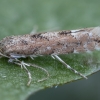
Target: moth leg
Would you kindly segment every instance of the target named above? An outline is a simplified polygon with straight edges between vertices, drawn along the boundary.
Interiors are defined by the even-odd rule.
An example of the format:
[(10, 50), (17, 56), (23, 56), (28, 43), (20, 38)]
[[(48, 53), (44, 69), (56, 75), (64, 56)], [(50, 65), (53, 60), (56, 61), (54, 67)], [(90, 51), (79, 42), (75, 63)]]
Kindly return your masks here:
[(29, 57), (33, 60), (34, 60), (34, 57), (32, 56)]
[(32, 35), (36, 34), (36, 33), (38, 30), (38, 26), (36, 24), (33, 28), (33, 30), (29, 33)]
[[(49, 74), (47, 70), (41, 67), (34, 64), (30, 64), (30, 66), (32, 66), (36, 68), (38, 68), (45, 72), (47, 76), (47, 77), (40, 80), (37, 81), (40, 82), (48, 79), (49, 78)], [(33, 61), (35, 56), (36, 57), (38, 56), (35, 55), (30, 55), (30, 57)]]
[(54, 59), (56, 58), (52, 55), (50, 56)]
[(37, 81), (40, 82), (46, 80), (49, 78), (49, 74), (47, 70), (46, 69), (41, 67), (34, 64), (30, 64), (30, 66), (32, 66), (36, 68), (40, 69), (46, 73), (47, 77), (43, 78)]
[(26, 66), (30, 66), (30, 65), (26, 63), (25, 64), (22, 60), (21, 65), (26, 71), (28, 75), (29, 80), (27, 84), (29, 86), (32, 80), (31, 74), (27, 68)]
[(74, 69), (72, 68), (62, 60), (59, 56), (55, 55), (52, 56), (54, 57), (63, 64), (66, 68), (71, 70), (76, 74), (77, 74), (86, 79), (88, 78), (82, 74)]
[(37, 55), (31, 55), (29, 56), (33, 61), (36, 56), (37, 58)]
[(10, 58), (10, 57), (5, 55), (0, 52), (0, 58), (3, 57)]
[(27, 84), (29, 86), (32, 80), (31, 74), (27, 68), (26, 66), (31, 66), (29, 64), (25, 63), (22, 61), (18, 62), (13, 62), (16, 64), (21, 66), (22, 69), (23, 67), (26, 71), (28, 75), (29, 80)]
[(17, 59), (16, 60), (14, 63), (21, 66), (21, 68), (23, 68), (27, 71), (29, 79), (27, 86), (28, 85), (29, 86), (31, 82), (32, 79), (31, 74), (27, 68), (25, 67), (28, 66), (32, 66), (36, 68), (38, 68), (45, 72), (47, 76), (48, 77), (46, 77), (42, 79), (37, 81), (40, 82), (46, 80), (49, 78), (49, 74), (47, 70), (34, 64), (28, 63), (26, 63)]
[[(29, 79), (28, 83), (26, 84), (29, 86), (32, 80), (31, 74), (27, 68), (26, 66), (32, 66), (36, 68), (38, 68), (45, 72), (47, 76), (48, 77), (46, 77), (42, 79), (37, 81), (40, 82), (46, 80), (49, 78), (49, 74), (47, 70), (34, 64), (26, 63), (17, 59), (18, 58), (12, 58), (3, 54), (0, 52), (0, 56), (3, 57), (9, 58), (8, 62), (17, 64), (18, 65), (22, 67), (20, 68), (24, 68), (26, 71), (28, 75)], [(34, 57), (38, 57), (34, 55), (32, 57), (34, 60)]]

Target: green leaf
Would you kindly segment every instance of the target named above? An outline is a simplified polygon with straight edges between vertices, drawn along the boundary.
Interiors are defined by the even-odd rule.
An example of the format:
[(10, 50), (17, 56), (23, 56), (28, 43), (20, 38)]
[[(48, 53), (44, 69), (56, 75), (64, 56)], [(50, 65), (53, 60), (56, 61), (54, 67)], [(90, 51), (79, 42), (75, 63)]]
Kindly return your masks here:
[[(24, 61), (29, 63), (33, 63), (43, 67), (44, 68), (49, 72), (50, 76), (47, 80), (39, 83), (37, 82), (38, 80), (43, 78), (46, 77), (45, 73), (39, 69), (31, 67), (28, 67), (28, 68), (32, 75), (32, 82), (30, 86), (28, 86), (26, 85), (28, 80), (27, 73), (22, 69), (18, 66), (13, 64), (8, 63), (6, 58), (2, 58), (0, 61), (0, 90), (1, 98), (6, 98), (3, 100), (23, 100), (30, 95), (30, 94), (45, 88), (54, 86), (67, 83), (72, 81), (77, 80), (81, 78), (79, 75), (77, 75), (71, 71), (67, 69), (59, 62), (53, 59), (49, 56), (45, 56), (41, 57), (37, 57), (35, 60), (31, 60), (30, 58), (25, 59)], [(68, 63), (66, 64), (68, 64), (78, 71), (85, 75), (86, 76), (91, 74), (99, 70), (100, 70), (100, 63), (99, 58), (100, 60), (100, 55), (98, 52), (94, 52), (91, 54), (75, 54), (61, 55), (61, 58)]]
[[(99, 5), (100, 3), (97, 3), (94, 1), (90, 2), (86, 0), (86, 3), (84, 0), (83, 2), (79, 0), (75, 1), (61, 0), (55, 1), (57, 0), (40, 0), (42, 1), (36, 0), (0, 0), (0, 39), (7, 36), (14, 35), (29, 33), (33, 30), (33, 27), (37, 26), (39, 27), (39, 31), (49, 30), (57, 30), (56, 28), (58, 28), (58, 30), (68, 29), (73, 29), (82, 27), (88, 27), (96, 25), (99, 25), (99, 21), (100, 19), (98, 15), (99, 13)], [(0, 61), (0, 99), (5, 100), (25, 100), (29, 95), (47, 87), (57, 86), (58, 85), (63, 84), (77, 80), (82, 78), (80, 76), (65, 68), (61, 63), (56, 60), (53, 59), (49, 56), (40, 56), (42, 57), (38, 57), (33, 60), (29, 58), (25, 59), (21, 59), (28, 63), (31, 63), (36, 64), (44, 68), (49, 72), (50, 76), (48, 80), (38, 83), (37, 81), (47, 76), (46, 75), (45, 73), (39, 69), (32, 67), (27, 67), (31, 73), (32, 75), (32, 82), (30, 86), (27, 86), (28, 78), (27, 73), (17, 65), (10, 63), (8, 63), (8, 59), (6, 58), (1, 58)], [(87, 76), (100, 70), (100, 56), (99, 51), (94, 51), (92, 54), (88, 53), (76, 54), (60, 55), (61, 58), (68, 64), (73, 68), (75, 69), (86, 76)], [(96, 3), (97, 4), (95, 6), (94, 3)], [(87, 6), (90, 5), (90, 8)], [(97, 17), (96, 15), (97, 12)]]

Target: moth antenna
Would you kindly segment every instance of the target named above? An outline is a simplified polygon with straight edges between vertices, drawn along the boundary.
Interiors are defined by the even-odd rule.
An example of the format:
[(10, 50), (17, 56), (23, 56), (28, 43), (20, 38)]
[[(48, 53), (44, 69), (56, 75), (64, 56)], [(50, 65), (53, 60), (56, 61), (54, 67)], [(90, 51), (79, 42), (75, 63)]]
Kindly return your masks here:
[(53, 55), (53, 57), (54, 57), (60, 62), (68, 69), (69, 69), (74, 72), (74, 73), (79, 75), (84, 78), (87, 79), (87, 77), (82, 74), (71, 67), (67, 64), (57, 55)]

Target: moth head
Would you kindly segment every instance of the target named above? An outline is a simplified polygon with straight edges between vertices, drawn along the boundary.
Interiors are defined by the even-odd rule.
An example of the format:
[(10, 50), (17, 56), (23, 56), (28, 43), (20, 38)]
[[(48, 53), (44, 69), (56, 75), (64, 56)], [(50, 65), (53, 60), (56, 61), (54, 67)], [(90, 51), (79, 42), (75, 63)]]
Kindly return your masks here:
[(2, 50), (3, 46), (3, 43), (1, 39), (0, 44), (0, 53), (3, 53), (3, 48)]
[(2, 46), (2, 42), (0, 40), (0, 59), (2, 56), (2, 51), (3, 53)]

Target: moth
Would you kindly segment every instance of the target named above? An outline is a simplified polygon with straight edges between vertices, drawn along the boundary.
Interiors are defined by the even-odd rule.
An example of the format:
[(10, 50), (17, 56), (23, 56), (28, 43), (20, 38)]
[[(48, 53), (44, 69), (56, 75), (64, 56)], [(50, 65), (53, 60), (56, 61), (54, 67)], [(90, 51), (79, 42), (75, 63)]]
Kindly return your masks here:
[(30, 71), (27, 68), (27, 66), (32, 66), (40, 69), (46, 72), (47, 76), (47, 77), (40, 80), (37, 82), (43, 81), (49, 78), (49, 74), (47, 70), (34, 64), (26, 63), (23, 61), (19, 60), (19, 58), (24, 58), (29, 57), (33, 59), (37, 56), (44, 55), (50, 55), (53, 59), (57, 59), (60, 62), (68, 69), (69, 69), (80, 76), (86, 79), (88, 78), (82, 74), (74, 69), (69, 65), (62, 60), (59, 56), (61, 54), (77, 53), (86, 52), (90, 52), (94, 50), (100, 50), (100, 27), (93, 27), (91, 28), (86, 28), (74, 30), (70, 30), (66, 31), (67, 30), (52, 32), (47, 32), (35, 34), (28, 34), (15, 36), (11, 36), (3, 38), (0, 42), (0, 53), (1, 57), (5, 57), (9, 59), (7, 60), (12, 63), (14, 63), (21, 66), (22, 67), (26, 70), (29, 78), (27, 85), (30, 85), (32, 79)]

